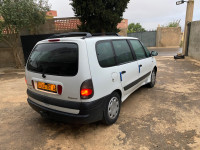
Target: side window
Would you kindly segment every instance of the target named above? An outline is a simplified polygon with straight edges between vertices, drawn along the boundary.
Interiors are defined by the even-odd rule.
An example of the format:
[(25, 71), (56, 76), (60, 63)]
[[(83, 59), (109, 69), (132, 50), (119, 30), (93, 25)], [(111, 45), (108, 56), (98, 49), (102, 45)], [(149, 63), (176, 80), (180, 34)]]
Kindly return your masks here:
[(146, 57), (145, 52), (143, 46), (141, 44), (138, 40), (130, 40), (130, 42), (132, 46), (136, 56), (138, 60), (141, 59), (147, 58)]
[(97, 44), (96, 48), (97, 56), (98, 60), (101, 67), (109, 67), (114, 66), (116, 65), (113, 51), (111, 43), (112, 42), (106, 41), (98, 43)]
[(144, 48), (148, 58), (149, 56), (150, 58), (150, 54), (151, 55), (149, 50), (143, 45)]
[(133, 57), (131, 51), (131, 50), (126, 40), (115, 40), (117, 41), (113, 41), (114, 50), (115, 50), (116, 57), (118, 64), (120, 64), (133, 61)]

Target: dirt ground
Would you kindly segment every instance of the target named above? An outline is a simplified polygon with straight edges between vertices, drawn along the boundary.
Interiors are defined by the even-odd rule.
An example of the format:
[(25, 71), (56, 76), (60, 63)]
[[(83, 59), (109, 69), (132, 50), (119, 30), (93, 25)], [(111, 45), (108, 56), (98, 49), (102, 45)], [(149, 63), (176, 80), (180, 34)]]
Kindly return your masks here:
[(187, 150), (193, 149), (198, 150), (200, 149), (200, 68), (200, 62), (189, 58), (175, 61), (172, 57), (157, 57), (158, 66), (157, 83), (155, 87), (151, 89), (143, 87), (136, 91), (122, 104), (121, 112), (118, 120), (113, 126), (106, 126), (98, 122), (86, 125), (74, 125), (56, 122), (44, 119), (37, 113), (28, 106), (26, 99), (26, 87), (24, 79), (24, 72), (10, 69), (0, 69), (0, 150), (17, 150), (32, 149), (36, 150), (40, 149), (75, 150), (131, 150)]

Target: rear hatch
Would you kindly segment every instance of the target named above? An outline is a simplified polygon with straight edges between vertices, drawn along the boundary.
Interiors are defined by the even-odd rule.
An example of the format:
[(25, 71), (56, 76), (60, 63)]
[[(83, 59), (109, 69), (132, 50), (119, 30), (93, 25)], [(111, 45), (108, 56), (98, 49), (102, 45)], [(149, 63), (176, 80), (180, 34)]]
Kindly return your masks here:
[[(86, 80), (90, 78), (90, 73), (88, 65), (86, 47), (84, 41), (72, 42), (74, 41), (68, 42), (64, 42), (61, 41), (57, 42), (49, 42), (37, 44), (29, 57), (27, 64), (26, 75), (27, 82), (28, 86), (28, 89), (34, 92), (45, 96), (71, 101), (81, 101), (80, 96), (80, 87), (82, 83)], [(86, 73), (80, 73), (84, 71)]]

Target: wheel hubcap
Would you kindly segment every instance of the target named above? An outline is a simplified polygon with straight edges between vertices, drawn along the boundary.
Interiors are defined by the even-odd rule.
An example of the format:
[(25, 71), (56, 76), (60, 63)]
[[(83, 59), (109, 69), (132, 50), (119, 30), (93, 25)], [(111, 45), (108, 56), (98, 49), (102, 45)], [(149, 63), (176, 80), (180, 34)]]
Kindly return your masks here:
[(115, 119), (118, 114), (119, 110), (119, 101), (117, 97), (113, 97), (110, 101), (108, 107), (108, 115), (110, 119)]

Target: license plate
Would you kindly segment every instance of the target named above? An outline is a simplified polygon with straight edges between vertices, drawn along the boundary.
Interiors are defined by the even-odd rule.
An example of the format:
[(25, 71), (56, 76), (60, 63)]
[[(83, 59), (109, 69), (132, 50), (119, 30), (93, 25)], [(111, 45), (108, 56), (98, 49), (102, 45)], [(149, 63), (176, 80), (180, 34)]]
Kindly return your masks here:
[(41, 90), (47, 91), (55, 93), (57, 93), (57, 90), (56, 85), (42, 82), (38, 82), (37, 84), (37, 88)]

